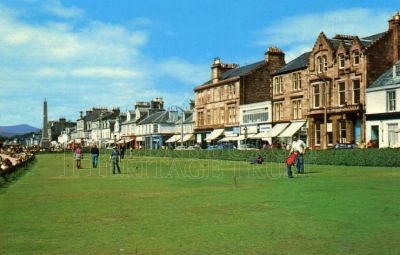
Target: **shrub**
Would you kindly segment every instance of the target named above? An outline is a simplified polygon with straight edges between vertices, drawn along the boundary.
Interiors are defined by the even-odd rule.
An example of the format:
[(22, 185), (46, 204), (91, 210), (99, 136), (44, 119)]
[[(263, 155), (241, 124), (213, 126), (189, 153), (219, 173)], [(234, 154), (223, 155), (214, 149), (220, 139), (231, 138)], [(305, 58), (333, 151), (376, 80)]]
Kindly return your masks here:
[[(309, 150), (305, 155), (305, 162), (309, 164), (330, 165), (361, 166), (400, 167), (400, 149), (331, 149), (329, 150)], [(267, 162), (274, 162), (281, 163), (285, 161), (288, 155), (288, 152), (280, 149), (270, 149), (266, 150), (257, 151), (225, 150), (192, 150), (188, 151), (180, 150), (133, 150), (130, 155), (139, 156), (162, 157), (187, 158), (210, 159), (241, 161), (246, 161), (253, 160), (259, 153), (263, 156)]]

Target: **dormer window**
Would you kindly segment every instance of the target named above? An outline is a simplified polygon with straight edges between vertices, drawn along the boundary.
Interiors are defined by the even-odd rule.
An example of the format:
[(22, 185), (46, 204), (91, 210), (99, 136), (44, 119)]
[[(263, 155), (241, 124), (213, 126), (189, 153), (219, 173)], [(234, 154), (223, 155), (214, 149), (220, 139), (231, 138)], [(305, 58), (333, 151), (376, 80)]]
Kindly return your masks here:
[(400, 62), (398, 65), (397, 63), (394, 67), (393, 77), (396, 78), (400, 78)]
[(359, 65), (360, 61), (360, 53), (358, 51), (354, 51), (353, 54), (353, 65)]
[(324, 55), (322, 58), (323, 64), (323, 69), (325, 73), (328, 69), (327, 56)]
[(339, 69), (344, 69), (345, 63), (345, 59), (343, 54), (340, 54), (339, 57)]
[(318, 57), (317, 60), (318, 69), (318, 73), (321, 73), (323, 68), (322, 58), (320, 57)]

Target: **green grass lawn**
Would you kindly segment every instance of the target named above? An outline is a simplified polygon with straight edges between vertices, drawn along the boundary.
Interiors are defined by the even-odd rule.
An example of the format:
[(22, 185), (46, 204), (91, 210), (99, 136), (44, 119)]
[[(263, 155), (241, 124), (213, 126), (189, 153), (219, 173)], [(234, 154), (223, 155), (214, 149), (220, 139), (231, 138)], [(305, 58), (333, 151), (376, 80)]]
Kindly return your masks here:
[[(84, 160), (82, 170), (75, 170), (71, 154), (44, 154), (37, 156), (37, 163), (23, 177), (0, 190), (0, 213), (2, 220), (0, 227), (0, 254), (231, 254), (400, 254), (400, 170), (392, 168), (345, 167), (306, 165), (307, 174), (288, 179), (282, 164), (268, 163), (261, 165), (251, 165), (246, 162), (161, 158), (127, 158), (121, 164), (123, 175), (112, 175), (107, 158), (103, 156), (98, 169), (90, 169), (88, 156)], [(236, 176), (237, 186), (232, 177)]]

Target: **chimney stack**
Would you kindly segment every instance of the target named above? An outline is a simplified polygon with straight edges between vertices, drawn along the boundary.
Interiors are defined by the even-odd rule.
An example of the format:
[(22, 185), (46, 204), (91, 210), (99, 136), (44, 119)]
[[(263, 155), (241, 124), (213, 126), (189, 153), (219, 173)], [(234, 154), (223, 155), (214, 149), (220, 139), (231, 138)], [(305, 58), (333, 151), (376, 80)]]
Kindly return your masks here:
[(397, 11), (391, 18), (388, 22), (389, 24), (389, 33), (390, 31), (392, 37), (393, 51), (393, 59), (392, 63), (393, 65), (396, 64), (399, 59), (400, 55), (400, 13)]
[(276, 47), (270, 47), (265, 54), (265, 61), (266, 63), (270, 63), (274, 62), (283, 66), (285, 63), (284, 57), (285, 55), (283, 51), (280, 48)]
[(213, 63), (211, 67), (212, 72), (211, 73), (211, 77), (212, 83), (218, 83), (222, 76), (225, 72), (238, 67), (240, 65), (236, 64), (222, 64), (219, 57), (215, 57)]

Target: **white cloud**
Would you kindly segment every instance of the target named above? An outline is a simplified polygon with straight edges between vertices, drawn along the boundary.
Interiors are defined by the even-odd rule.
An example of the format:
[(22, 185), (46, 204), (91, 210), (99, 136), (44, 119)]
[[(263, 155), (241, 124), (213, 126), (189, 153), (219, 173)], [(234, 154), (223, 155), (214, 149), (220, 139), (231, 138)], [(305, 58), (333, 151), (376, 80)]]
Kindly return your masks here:
[[(31, 24), (23, 19), (24, 15), (21, 10), (16, 10), (5, 7), (0, 4), (0, 87), (0, 125), (24, 123), (41, 126), (42, 100), (48, 98), (50, 119), (56, 119), (62, 116), (75, 120), (80, 110), (96, 106), (120, 106), (132, 109), (135, 101), (149, 100), (153, 97), (164, 97), (166, 104), (182, 104), (192, 97), (191, 88), (208, 76), (208, 72), (201, 75), (199, 70), (208, 70), (208, 65), (203, 66), (191, 63), (183, 59), (173, 58), (155, 60), (148, 56), (144, 55), (142, 48), (149, 43), (149, 31), (116, 24), (90, 20), (79, 24), (72, 22), (57, 22), (45, 20)], [(177, 90), (187, 88), (188, 94), (183, 94), (169, 91), (178, 84)], [(140, 22), (151, 24), (143, 18)], [(69, 17), (75, 16), (70, 13)]]
[(183, 82), (195, 85), (199, 85), (199, 83), (204, 82), (209, 76), (209, 69), (204, 67), (207, 65), (194, 64), (179, 58), (171, 58), (160, 62), (157, 68), (160, 74), (172, 77)]
[(100, 67), (89, 67), (91, 68), (86, 68), (76, 69), (72, 70), (71, 74), (74, 76), (80, 77), (97, 78), (129, 78), (136, 77), (140, 76), (140, 73), (128, 69), (122, 68)]
[(48, 0), (43, 4), (43, 8), (45, 12), (49, 13), (58, 17), (66, 19), (77, 18), (82, 17), (84, 13), (83, 10), (76, 7), (67, 7), (63, 6), (60, 0)]
[(303, 52), (311, 50), (316, 39), (320, 32), (324, 32), (328, 36), (332, 36), (336, 34), (340, 34), (357, 35), (361, 37), (385, 31), (388, 29), (387, 21), (391, 14), (387, 11), (378, 11), (365, 8), (351, 8), (322, 13), (316, 13), (301, 15), (290, 16), (280, 20), (265, 28), (261, 32), (261, 38), (256, 40), (255, 44), (264, 46), (267, 45), (274, 45), (290, 50), (286, 52), (289, 57), (298, 55)]

